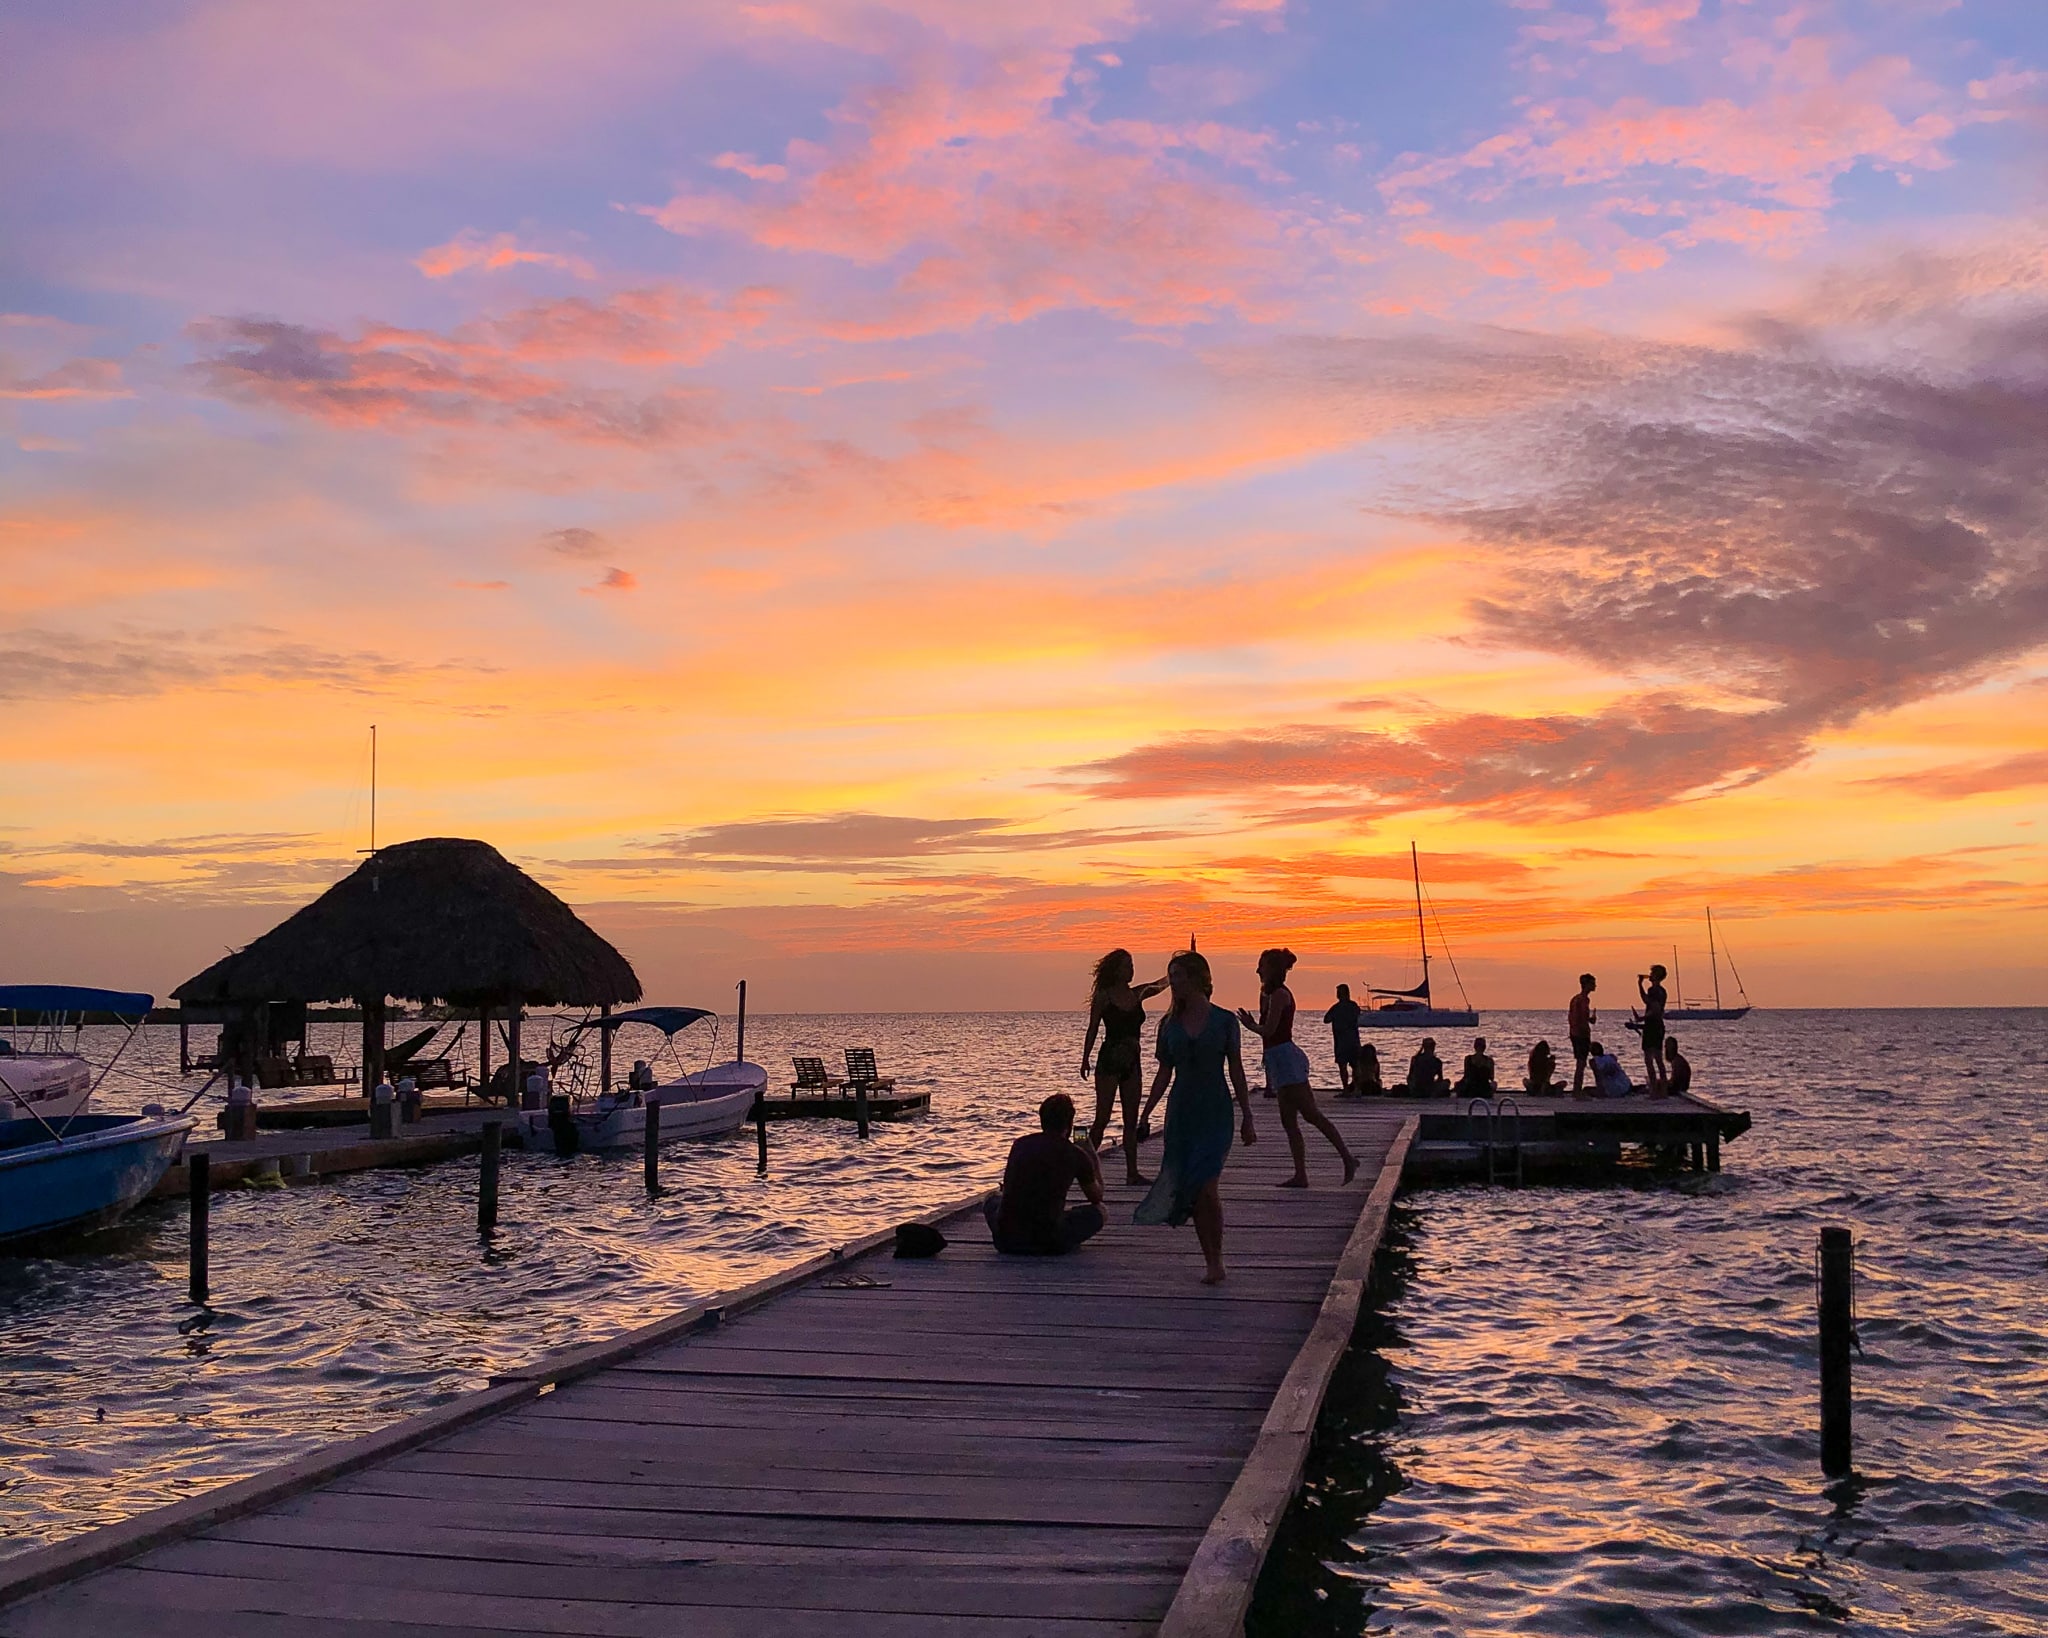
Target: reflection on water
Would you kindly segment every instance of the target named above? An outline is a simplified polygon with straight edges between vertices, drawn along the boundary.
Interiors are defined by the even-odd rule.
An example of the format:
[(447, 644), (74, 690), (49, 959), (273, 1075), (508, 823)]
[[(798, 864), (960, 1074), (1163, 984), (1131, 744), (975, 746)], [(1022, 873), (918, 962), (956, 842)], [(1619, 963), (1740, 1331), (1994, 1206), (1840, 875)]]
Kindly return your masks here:
[[(1729, 1171), (1592, 1189), (1454, 1189), (1407, 1196), (1392, 1271), (1338, 1391), (1250, 1629), (1255, 1634), (1626, 1632), (1757, 1634), (1808, 1632), (2048, 1633), (2048, 1463), (2042, 1456), (2048, 1413), (2048, 1226), (2038, 1173), (2048, 1142), (2048, 1012), (1772, 1014), (1683, 1032), (1697, 1062), (1715, 1066), (1704, 1088), (1752, 1110), (1758, 1130), (1725, 1151)], [(1848, 1223), (1861, 1241), (1855, 1480), (1832, 1486), (1819, 1474), (1813, 1252), (1820, 1223)], [(1488, 1034), (1521, 1040), (1517, 1019), (1491, 1016)]]
[[(2048, 1633), (2048, 1594), (2034, 1564), (2047, 1542), (2048, 1226), (2038, 1177), (2048, 1132), (2048, 1012), (1772, 1015), (1683, 1031), (1705, 1091), (1752, 1109), (1758, 1130), (1726, 1149), (1728, 1171), (1588, 1189), (1454, 1189), (1406, 1196), (1375, 1306), (1340, 1376), (1305, 1490), (1262, 1588), (1251, 1631), (1263, 1638), (1371, 1632)], [(934, 1090), (934, 1113), (858, 1142), (848, 1124), (780, 1124), (769, 1177), (755, 1176), (751, 1136), (668, 1150), (665, 1196), (647, 1199), (636, 1157), (507, 1156), (500, 1233), (488, 1249), (474, 1237), (475, 1161), (215, 1200), (212, 1314), (184, 1302), (184, 1207), (154, 1206), (72, 1256), (0, 1260), (0, 1530), (13, 1548), (124, 1516), (410, 1413), (549, 1349), (612, 1332), (893, 1220), (986, 1179), (1047, 1090), (1075, 1090), (1080, 1019), (1065, 1015), (759, 1019), (750, 1024), (750, 1056), (779, 1071), (790, 1055), (871, 1043), (904, 1082)], [(1811, 1253), (1820, 1222), (1851, 1223), (1862, 1241), (1856, 1482), (1829, 1488), (1818, 1473)], [(1506, 1063), (1556, 1019), (1489, 1014), (1486, 1031)], [(159, 1066), (175, 1061), (175, 1030), (152, 1029), (143, 1047)], [(1308, 1042), (1320, 1085), (1330, 1083), (1326, 1038)]]

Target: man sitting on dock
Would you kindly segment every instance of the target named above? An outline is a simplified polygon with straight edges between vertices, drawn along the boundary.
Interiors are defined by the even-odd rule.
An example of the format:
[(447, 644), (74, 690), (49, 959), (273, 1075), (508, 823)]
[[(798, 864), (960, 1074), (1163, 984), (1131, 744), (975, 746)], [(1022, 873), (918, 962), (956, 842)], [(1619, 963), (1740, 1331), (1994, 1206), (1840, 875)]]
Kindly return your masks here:
[(1594, 1082), (1595, 1095), (1603, 1097), (1624, 1097), (1630, 1095), (1634, 1090), (1627, 1073), (1615, 1056), (1606, 1049), (1603, 1043), (1595, 1041), (1591, 1043), (1590, 1067)]
[[(983, 1205), (995, 1247), (1001, 1253), (1019, 1255), (1060, 1255), (1077, 1249), (1105, 1226), (1101, 1173), (1092, 1150), (1073, 1141), (1074, 1105), (1070, 1096), (1060, 1092), (1047, 1098), (1039, 1107), (1040, 1131), (1015, 1140), (1009, 1153), (1001, 1189), (988, 1196)], [(1077, 1182), (1089, 1203), (1069, 1209), (1064, 1205), (1069, 1188)]]
[(1449, 1096), (1451, 1089), (1440, 1058), (1437, 1054), (1435, 1038), (1425, 1037), (1420, 1047), (1411, 1059), (1405, 1089), (1408, 1097), (1436, 1097)]
[(1681, 1054), (1676, 1036), (1666, 1035), (1664, 1043), (1664, 1056), (1666, 1067), (1666, 1083), (1663, 1090), (1670, 1095), (1685, 1095), (1689, 1093), (1692, 1076), (1692, 1067), (1689, 1060)]

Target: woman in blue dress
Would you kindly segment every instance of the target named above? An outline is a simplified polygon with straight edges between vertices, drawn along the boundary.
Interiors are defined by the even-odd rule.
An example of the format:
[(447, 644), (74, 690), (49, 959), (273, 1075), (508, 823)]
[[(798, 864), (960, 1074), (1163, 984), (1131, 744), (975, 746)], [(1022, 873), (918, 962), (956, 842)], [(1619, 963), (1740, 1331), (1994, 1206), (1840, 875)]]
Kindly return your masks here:
[(1173, 1003), (1159, 1029), (1157, 1053), (1159, 1066), (1145, 1111), (1147, 1117), (1171, 1082), (1166, 1114), (1162, 1162), (1155, 1182), (1134, 1215), (1135, 1222), (1179, 1224), (1192, 1217), (1207, 1267), (1202, 1283), (1217, 1284), (1225, 1279), (1220, 1177), (1231, 1143), (1233, 1092), (1241, 1113), (1241, 1138), (1248, 1145), (1256, 1141), (1248, 1085), (1241, 1059), (1241, 1034), (1238, 1019), (1210, 1002), (1214, 982), (1206, 959), (1192, 951), (1175, 956), (1167, 968)]

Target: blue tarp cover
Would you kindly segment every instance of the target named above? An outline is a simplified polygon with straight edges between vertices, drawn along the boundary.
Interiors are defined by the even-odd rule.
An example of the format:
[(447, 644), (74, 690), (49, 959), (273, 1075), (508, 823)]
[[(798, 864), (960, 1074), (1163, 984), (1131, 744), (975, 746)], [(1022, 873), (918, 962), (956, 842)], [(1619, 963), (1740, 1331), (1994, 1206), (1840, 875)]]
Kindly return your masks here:
[(612, 1028), (629, 1023), (648, 1024), (671, 1035), (705, 1018), (715, 1016), (711, 1010), (691, 1007), (644, 1007), (613, 1015), (609, 1019), (601, 1020), (602, 1026)]
[(0, 1010), (40, 1013), (104, 1012), (127, 1016), (138, 1016), (147, 1013), (154, 1004), (153, 996), (145, 993), (59, 985), (0, 985)]

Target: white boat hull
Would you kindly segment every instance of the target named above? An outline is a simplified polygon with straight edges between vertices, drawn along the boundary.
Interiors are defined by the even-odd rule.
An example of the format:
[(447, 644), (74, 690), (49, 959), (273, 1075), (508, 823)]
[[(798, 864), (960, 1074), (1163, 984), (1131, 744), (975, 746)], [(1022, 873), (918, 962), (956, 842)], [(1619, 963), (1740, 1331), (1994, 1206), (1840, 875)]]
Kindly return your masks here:
[[(764, 1068), (750, 1063), (728, 1063), (657, 1086), (650, 1091), (618, 1100), (601, 1098), (573, 1112), (580, 1149), (598, 1150), (636, 1148), (645, 1144), (648, 1104), (660, 1105), (659, 1141), (721, 1137), (740, 1129), (768, 1084)], [(526, 1111), (522, 1117), (528, 1147), (553, 1151), (556, 1146), (553, 1128), (545, 1111)]]
[(1422, 1008), (1380, 1008), (1361, 1013), (1359, 1023), (1360, 1029), (1455, 1029), (1476, 1028), (1480, 1022), (1477, 1010)]
[(83, 1109), (92, 1094), (92, 1072), (84, 1058), (69, 1054), (23, 1054), (0, 1056), (0, 1119), (40, 1116), (45, 1122), (65, 1118)]

